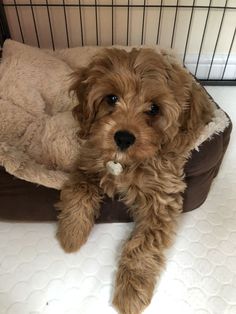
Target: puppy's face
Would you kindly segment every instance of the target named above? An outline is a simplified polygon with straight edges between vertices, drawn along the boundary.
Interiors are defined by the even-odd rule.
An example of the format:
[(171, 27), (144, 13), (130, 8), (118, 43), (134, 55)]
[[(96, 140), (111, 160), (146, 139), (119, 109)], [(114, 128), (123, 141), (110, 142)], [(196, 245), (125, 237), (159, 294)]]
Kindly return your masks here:
[(184, 119), (185, 112), (189, 105), (189, 94), (191, 82), (186, 72), (179, 67), (175, 69), (167, 62), (163, 56), (149, 49), (133, 50), (129, 53), (122, 50), (112, 49), (107, 49), (100, 55), (96, 57), (87, 68), (80, 69), (76, 75), (76, 81), (72, 88), (76, 91), (80, 104), (74, 109), (74, 113), (81, 125), (81, 137), (87, 138), (87, 142), (97, 151), (105, 162), (111, 160), (117, 161), (126, 164), (137, 162), (153, 157), (166, 143), (171, 142), (184, 124)]

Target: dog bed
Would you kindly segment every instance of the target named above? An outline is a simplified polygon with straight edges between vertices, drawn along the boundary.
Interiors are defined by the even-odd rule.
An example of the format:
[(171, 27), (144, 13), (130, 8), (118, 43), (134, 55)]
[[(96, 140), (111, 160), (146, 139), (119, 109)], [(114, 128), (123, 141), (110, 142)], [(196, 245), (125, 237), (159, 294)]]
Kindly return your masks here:
[[(76, 166), (76, 159), (80, 145), (77, 135), (79, 128), (71, 113), (71, 109), (77, 104), (76, 98), (68, 93), (70, 82), (70, 75), (77, 67), (86, 65), (95, 53), (102, 48), (94, 47), (84, 47), (68, 49), (54, 52), (31, 47), (9, 40), (4, 43), (2, 62), (0, 68), (0, 166), (0, 219), (35, 221), (55, 220), (57, 215), (53, 205), (59, 198), (59, 191), (73, 170)], [(213, 119), (206, 127), (194, 147), (185, 168), (187, 188), (184, 194), (184, 211), (189, 211), (200, 206), (206, 198), (213, 179), (217, 174), (229, 141), (232, 125), (228, 116), (215, 103), (215, 115)], [(101, 214), (97, 222), (108, 222), (131, 221), (124, 205), (117, 200), (107, 199), (102, 203)], [(175, 60), (173, 56), (165, 52), (166, 57)], [(164, 53), (155, 45), (154, 49), (159, 53)], [(209, 96), (209, 102), (214, 102)]]

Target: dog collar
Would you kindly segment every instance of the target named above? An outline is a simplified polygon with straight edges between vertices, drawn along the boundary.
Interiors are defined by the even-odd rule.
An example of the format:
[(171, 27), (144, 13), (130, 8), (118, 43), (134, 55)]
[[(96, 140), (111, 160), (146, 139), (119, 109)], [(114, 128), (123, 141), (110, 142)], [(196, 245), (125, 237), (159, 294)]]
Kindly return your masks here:
[(118, 176), (123, 170), (123, 168), (121, 164), (117, 162), (113, 161), (109, 161), (106, 163), (106, 167), (109, 173), (111, 173), (113, 175)]

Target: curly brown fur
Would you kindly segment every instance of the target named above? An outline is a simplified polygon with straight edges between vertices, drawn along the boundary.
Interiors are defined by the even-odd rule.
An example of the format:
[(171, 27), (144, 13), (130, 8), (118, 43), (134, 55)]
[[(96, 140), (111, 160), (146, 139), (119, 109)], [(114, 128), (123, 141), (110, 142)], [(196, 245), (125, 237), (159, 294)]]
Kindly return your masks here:
[[(166, 57), (149, 49), (133, 50), (129, 53), (122, 50), (106, 49), (91, 62), (87, 68), (80, 69), (75, 75), (75, 82), (71, 89), (76, 91), (80, 103), (73, 111), (81, 126), (80, 136), (84, 140), (78, 160), (78, 169), (61, 193), (58, 237), (65, 251), (70, 252), (77, 250), (87, 239), (93, 225), (95, 217), (99, 215), (99, 205), (105, 193), (112, 197), (117, 194), (129, 208), (135, 222), (135, 227), (123, 250), (117, 275), (113, 304), (121, 314), (138, 314), (150, 303), (157, 276), (161, 273), (165, 263), (164, 250), (171, 245), (176, 228), (176, 220), (182, 209), (182, 194), (185, 188), (183, 168), (187, 158), (202, 129), (212, 118), (212, 110), (208, 99), (201, 88), (183, 68)], [(121, 130), (126, 130), (135, 136), (135, 142), (123, 152), (114, 141), (114, 134)], [(115, 177), (106, 170), (106, 163), (112, 160), (118, 162), (123, 166), (123, 172)], [(159, 105), (155, 114), (150, 114), (152, 104)], [(117, 101), (111, 104), (110, 99), (107, 95), (117, 95)]]

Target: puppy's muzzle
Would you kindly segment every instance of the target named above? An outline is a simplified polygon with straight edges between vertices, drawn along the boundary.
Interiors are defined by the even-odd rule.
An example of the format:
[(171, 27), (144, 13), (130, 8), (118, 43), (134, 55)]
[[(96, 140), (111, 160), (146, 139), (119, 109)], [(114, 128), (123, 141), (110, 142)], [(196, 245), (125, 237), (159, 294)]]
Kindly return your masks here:
[(120, 150), (124, 151), (125, 150), (129, 147), (134, 144), (136, 138), (135, 137), (132, 133), (129, 132), (124, 130), (125, 131), (117, 131), (114, 136), (114, 139), (116, 143)]

